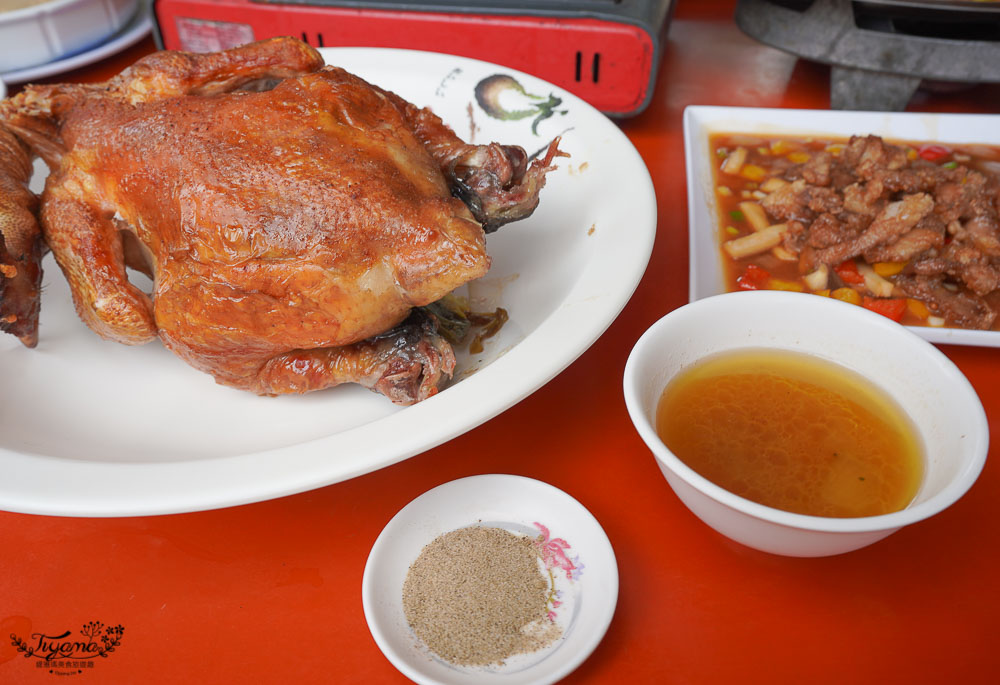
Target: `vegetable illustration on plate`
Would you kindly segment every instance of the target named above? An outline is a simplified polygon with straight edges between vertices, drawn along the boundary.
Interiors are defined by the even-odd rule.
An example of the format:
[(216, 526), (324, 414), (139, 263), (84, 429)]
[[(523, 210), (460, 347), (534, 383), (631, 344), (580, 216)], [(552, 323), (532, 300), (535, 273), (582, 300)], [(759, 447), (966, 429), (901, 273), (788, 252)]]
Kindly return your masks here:
[[(505, 121), (512, 121), (535, 117), (531, 127), (533, 134), (538, 135), (537, 128), (540, 122), (556, 114), (566, 115), (567, 110), (556, 110), (563, 100), (551, 93), (546, 97), (530, 93), (515, 79), (509, 75), (495, 74), (482, 79), (475, 87), (475, 98), (482, 109), (491, 117)], [(507, 103), (501, 104), (502, 99)]]

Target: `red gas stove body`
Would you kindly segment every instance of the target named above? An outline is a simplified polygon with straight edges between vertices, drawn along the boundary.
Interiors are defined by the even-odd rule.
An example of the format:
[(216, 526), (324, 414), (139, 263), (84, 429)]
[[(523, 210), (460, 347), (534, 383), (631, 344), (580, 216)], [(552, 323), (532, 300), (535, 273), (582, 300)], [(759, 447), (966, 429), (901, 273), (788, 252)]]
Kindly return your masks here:
[(406, 3), (375, 0), (368, 2), (341, 2), (337, 0), (310, 0), (306, 2), (257, 2), (249, 0), (152, 0), (157, 42), (163, 48), (202, 52), (223, 49), (255, 40), (282, 35), (298, 36), (315, 47), (390, 47), (440, 52), (484, 60), (536, 75), (575, 94), (611, 116), (625, 116), (639, 113), (650, 100), (673, 0), (539, 0), (491, 5), (450, 2)]

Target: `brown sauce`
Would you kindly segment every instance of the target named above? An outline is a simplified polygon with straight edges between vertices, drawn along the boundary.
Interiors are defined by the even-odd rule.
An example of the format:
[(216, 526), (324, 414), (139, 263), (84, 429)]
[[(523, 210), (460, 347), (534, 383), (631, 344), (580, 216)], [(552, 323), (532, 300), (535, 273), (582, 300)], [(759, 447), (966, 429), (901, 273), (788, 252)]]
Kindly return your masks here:
[(829, 517), (857, 517), (879, 515), (903, 509), (913, 500), (924, 474), (921, 443), (908, 417), (886, 393), (855, 373), (837, 365), (802, 354), (756, 349), (713, 355), (681, 372), (665, 389), (657, 409), (657, 431), (667, 447), (688, 466), (712, 482), (737, 495), (771, 507), (802, 514)]

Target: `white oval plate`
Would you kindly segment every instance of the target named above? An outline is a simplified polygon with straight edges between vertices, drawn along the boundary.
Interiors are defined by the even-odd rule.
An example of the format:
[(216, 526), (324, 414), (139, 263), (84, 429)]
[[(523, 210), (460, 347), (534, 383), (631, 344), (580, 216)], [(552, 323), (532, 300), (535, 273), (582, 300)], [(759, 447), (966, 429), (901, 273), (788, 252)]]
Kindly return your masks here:
[[(325, 49), (325, 58), (440, 114), (465, 139), (475, 125), (475, 140), (519, 144), (532, 153), (563, 133), (561, 148), (570, 153), (548, 177), (538, 209), (529, 219), (505, 226), (487, 238), (493, 262), (489, 275), (468, 287), (476, 308), (505, 307), (511, 318), (478, 356), (460, 355), (456, 379), (444, 392), (405, 410), (356, 385), (300, 396), (264, 398), (216, 385), (210, 377), (191, 368), (156, 343), (132, 348), (102, 340), (78, 321), (62, 273), (47, 260), (38, 348), (25, 349), (11, 336), (0, 337), (0, 378), (4, 378), (0, 417), (0, 509), (52, 515), (111, 516), (175, 513), (241, 504), (305, 491), (363, 474), (413, 456), (477, 426), (532, 393), (572, 362), (598, 338), (625, 305), (646, 268), (655, 234), (656, 210), (652, 183), (641, 157), (615, 124), (580, 99), (538, 79), (498, 66), (453, 56), (389, 49)], [(534, 135), (531, 118), (504, 121), (490, 118), (477, 105), (472, 93), (479, 80), (496, 73), (513, 75), (530, 94), (562, 98), (553, 116), (539, 121)], [(511, 93), (508, 109), (534, 106)]]
[[(543, 482), (519, 476), (492, 474), (459, 479), (434, 488), (407, 504), (386, 526), (374, 544), (366, 564), (362, 585), (362, 597), (365, 616), (375, 641), (392, 664), (410, 679), (423, 684), (472, 685), (499, 683), (515, 685), (551, 683), (563, 678), (580, 665), (600, 643), (613, 617), (618, 595), (618, 569), (612, 546), (597, 520), (575, 498)], [(552, 569), (561, 604), (552, 607), (553, 619), (562, 629), (562, 638), (539, 652), (511, 657), (501, 667), (458, 667), (436, 657), (421, 643), (407, 623), (402, 605), (402, 588), (409, 568), (425, 546), (444, 533), (473, 525), (491, 526), (534, 537), (542, 536), (542, 545), (562, 562)]]

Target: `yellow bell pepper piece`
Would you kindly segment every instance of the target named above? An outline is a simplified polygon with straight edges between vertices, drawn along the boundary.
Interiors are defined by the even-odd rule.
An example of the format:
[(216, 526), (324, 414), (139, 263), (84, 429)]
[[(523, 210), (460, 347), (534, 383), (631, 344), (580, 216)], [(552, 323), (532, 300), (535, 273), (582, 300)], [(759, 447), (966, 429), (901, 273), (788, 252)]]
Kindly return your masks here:
[(908, 308), (911, 313), (921, 319), (926, 319), (930, 316), (930, 312), (926, 305), (922, 301), (911, 298), (907, 298), (907, 304)]
[(854, 289), (847, 287), (841, 287), (834, 290), (829, 295), (834, 298), (851, 304), (860, 305), (862, 300), (861, 295)]
[(767, 170), (758, 165), (752, 164), (744, 164), (739, 172), (739, 175), (751, 181), (760, 181), (767, 177)]
[(804, 288), (802, 284), (796, 281), (785, 280), (772, 277), (769, 282), (769, 289), (786, 291), (803, 292)]
[(895, 275), (901, 272), (906, 265), (906, 262), (877, 262), (871, 265), (873, 269), (878, 276), (886, 277)]
[(807, 162), (811, 159), (811, 155), (808, 153), (800, 151), (796, 151), (798, 152), (793, 152), (787, 155), (787, 158), (794, 163), (803, 163)]

